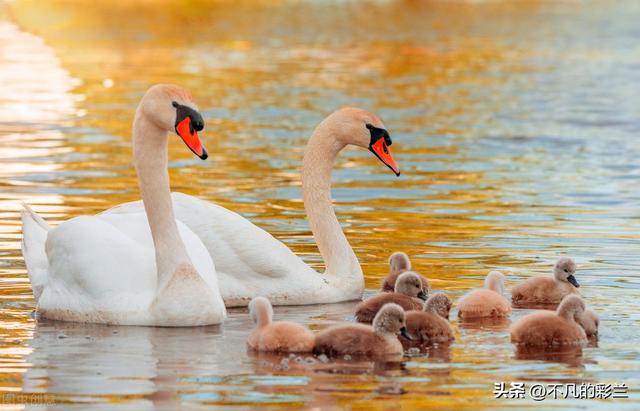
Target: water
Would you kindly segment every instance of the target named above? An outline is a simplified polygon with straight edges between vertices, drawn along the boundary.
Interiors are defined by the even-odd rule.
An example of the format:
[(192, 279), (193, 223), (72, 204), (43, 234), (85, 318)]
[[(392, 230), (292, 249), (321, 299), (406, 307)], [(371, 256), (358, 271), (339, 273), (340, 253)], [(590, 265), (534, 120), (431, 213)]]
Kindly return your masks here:
[[(640, 144), (640, 5), (635, 1), (553, 2), (246, 2), (236, 5), (214, 2), (94, 2), (82, 7), (70, 2), (42, 0), (0, 4), (0, 215), (0, 389), (4, 407), (18, 408), (16, 396), (62, 409), (128, 409), (226, 407), (396, 409), (483, 409), (524, 407), (637, 409), (640, 378), (638, 276)], [(481, 285), (484, 274), (495, 268), (508, 272), (507, 288), (531, 275), (548, 273), (557, 256), (575, 257), (582, 294), (601, 317), (600, 342), (581, 351), (522, 360), (509, 342), (507, 324), (470, 327), (453, 321), (456, 343), (423, 356), (406, 357), (402, 365), (342, 361), (327, 364), (304, 359), (247, 355), (243, 344), (250, 326), (245, 310), (233, 310), (223, 326), (181, 330), (84, 325), (34, 321), (31, 314), (35, 307), (20, 251), (19, 201), (27, 201), (52, 224), (140, 198), (131, 165), (130, 128), (133, 110), (144, 90), (155, 82), (178, 82), (192, 91), (208, 122), (203, 135), (212, 157), (206, 163), (194, 158), (176, 137), (170, 146), (172, 187), (238, 211), (282, 240), (315, 267), (323, 268), (303, 213), (298, 172), (304, 145), (314, 126), (333, 109), (346, 104), (366, 107), (381, 115), (394, 140), (393, 151), (404, 173), (397, 179), (365, 150), (343, 151), (333, 173), (337, 213), (363, 267), (370, 292), (378, 286), (390, 252), (401, 249), (412, 256), (415, 268), (455, 300), (465, 291)], [(494, 382), (627, 383), (630, 400), (495, 400)], [(352, 316), (354, 303), (276, 310), (276, 317), (306, 323), (315, 330)], [(512, 319), (527, 313), (518, 309)]]

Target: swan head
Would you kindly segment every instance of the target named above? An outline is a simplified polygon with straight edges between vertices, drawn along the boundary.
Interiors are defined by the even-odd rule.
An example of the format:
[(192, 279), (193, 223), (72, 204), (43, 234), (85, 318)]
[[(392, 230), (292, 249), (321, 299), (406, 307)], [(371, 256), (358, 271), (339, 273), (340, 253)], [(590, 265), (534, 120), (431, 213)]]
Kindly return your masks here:
[(423, 289), (423, 285), (420, 276), (416, 273), (411, 271), (407, 271), (402, 274), (397, 278), (394, 290), (395, 293), (403, 294), (412, 297), (416, 297), (424, 301), (427, 300), (428, 295)]
[(577, 295), (573, 294), (569, 294), (563, 298), (556, 311), (558, 315), (568, 320), (572, 320), (580, 323), (582, 317), (586, 309), (585, 304), (581, 297)]
[(136, 119), (143, 116), (151, 123), (161, 130), (178, 134), (191, 151), (200, 158), (204, 160), (209, 156), (197, 133), (204, 129), (204, 121), (193, 98), (186, 90), (179, 86), (171, 84), (157, 84), (148, 89), (141, 101), (136, 112)]
[(433, 313), (438, 315), (448, 320), (452, 303), (448, 296), (441, 292), (438, 292), (429, 297), (429, 298), (425, 304), (423, 311)]
[(504, 276), (501, 272), (497, 271), (491, 271), (485, 279), (484, 284), (484, 288), (491, 290), (503, 296), (504, 290)]
[(584, 330), (588, 337), (597, 337), (598, 335), (599, 319), (597, 315), (594, 311), (590, 309), (586, 309), (582, 315), (580, 316), (578, 321)]
[(572, 285), (577, 288), (579, 287), (579, 283), (577, 281), (575, 277), (576, 269), (576, 265), (573, 259), (566, 257), (561, 257), (556, 263), (554, 267), (554, 276), (556, 280), (570, 283)]
[(248, 307), (251, 320), (259, 327), (266, 325), (272, 322), (273, 316), (273, 310), (272, 306), (270, 302), (267, 298), (259, 296), (252, 299), (249, 304)]
[(400, 334), (405, 338), (412, 341), (412, 338), (409, 334), (406, 327), (405, 313), (402, 307), (394, 303), (388, 303), (383, 306), (376, 315), (372, 323), (375, 332), (386, 334), (391, 334), (395, 335)]
[(372, 113), (362, 109), (351, 107), (346, 107), (338, 110), (333, 113), (325, 120), (325, 124), (330, 126), (331, 133), (338, 141), (342, 145), (353, 145), (368, 149), (381, 161), (386, 165), (398, 176), (400, 175), (400, 169), (393, 157), (389, 148), (392, 144), (391, 137), (379, 117)]
[(390, 273), (395, 273), (402, 272), (407, 270), (411, 270), (411, 263), (409, 258), (407, 254), (403, 252), (394, 252), (389, 259)]

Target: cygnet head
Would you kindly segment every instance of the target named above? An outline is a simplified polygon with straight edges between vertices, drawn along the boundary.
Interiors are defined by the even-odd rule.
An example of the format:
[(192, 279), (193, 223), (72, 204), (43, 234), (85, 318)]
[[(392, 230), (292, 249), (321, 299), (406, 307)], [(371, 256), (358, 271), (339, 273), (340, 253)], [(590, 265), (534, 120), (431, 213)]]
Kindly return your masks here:
[(273, 316), (273, 310), (272, 306), (270, 302), (267, 298), (259, 296), (252, 299), (248, 305), (250, 317), (255, 324), (260, 327), (264, 326), (272, 322)]
[(573, 259), (566, 257), (561, 257), (556, 263), (554, 267), (554, 277), (559, 281), (568, 282), (578, 289), (579, 285), (575, 277), (576, 269), (576, 265)]
[(430, 296), (426, 302), (423, 310), (440, 316), (443, 318), (448, 319), (452, 303), (448, 296), (441, 292), (437, 292)]
[(586, 309), (583, 314), (579, 318), (578, 323), (581, 325), (588, 337), (593, 337), (591, 336), (598, 337), (599, 320), (598, 316), (594, 311), (590, 309)]
[(406, 328), (405, 313), (402, 307), (393, 303), (388, 303), (383, 306), (376, 315), (372, 323), (375, 332), (383, 334), (389, 334), (396, 335), (400, 334), (406, 339), (411, 340), (412, 338), (408, 333)]
[[(158, 84), (149, 88), (139, 103), (134, 120), (134, 129), (138, 123), (145, 121), (144, 127), (150, 128), (153, 126), (165, 132), (174, 132), (179, 135), (191, 151), (202, 159), (206, 159), (208, 155), (200, 140), (198, 134), (204, 127), (204, 121), (193, 98), (186, 90), (179, 86), (171, 84)], [(137, 150), (145, 150), (140, 144), (134, 144)]]
[(340, 145), (344, 146), (349, 144), (365, 148), (372, 152), (376, 157), (386, 165), (398, 176), (400, 175), (399, 167), (393, 157), (389, 148), (392, 144), (392, 140), (383, 123), (377, 115), (362, 109), (351, 107), (346, 107), (338, 110), (327, 117), (318, 127), (325, 129), (325, 134), (333, 137)]
[(585, 310), (585, 304), (581, 297), (577, 295), (573, 294), (569, 294), (563, 298), (558, 307), (556, 313), (560, 316), (568, 320), (572, 320), (578, 322), (580, 321), (580, 318), (583, 314)]
[(411, 271), (407, 271), (402, 274), (397, 278), (394, 290), (397, 293), (406, 295), (411, 297), (415, 297), (420, 299), (424, 301), (428, 297), (427, 293), (423, 290), (422, 286), (422, 282), (420, 276), (416, 273)]
[(409, 258), (407, 254), (403, 252), (395, 252), (389, 257), (390, 274), (398, 273), (406, 271), (411, 270), (411, 263)]
[(491, 271), (486, 277), (484, 283), (484, 288), (491, 290), (503, 296), (504, 290), (504, 276), (501, 272), (497, 271)]

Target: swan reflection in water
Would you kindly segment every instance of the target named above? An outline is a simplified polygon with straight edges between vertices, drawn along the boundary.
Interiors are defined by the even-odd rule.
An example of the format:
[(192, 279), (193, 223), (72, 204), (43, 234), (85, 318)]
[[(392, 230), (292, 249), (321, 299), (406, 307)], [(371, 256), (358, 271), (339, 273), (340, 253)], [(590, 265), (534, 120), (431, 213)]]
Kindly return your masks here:
[[(403, 390), (395, 378), (410, 377), (416, 380), (415, 370), (406, 367), (406, 361), (449, 362), (449, 346), (429, 348), (414, 357), (378, 360), (354, 358), (325, 360), (308, 354), (297, 356), (286, 354), (253, 353), (246, 348), (246, 339), (253, 327), (246, 309), (230, 309), (228, 318), (222, 326), (175, 328), (115, 326), (39, 320), (29, 344), (31, 351), (26, 360), (32, 365), (24, 375), (23, 388), (24, 393), (44, 393), (55, 402), (106, 403), (119, 396), (126, 395), (127, 400), (113, 406), (132, 407), (142, 410), (153, 409), (160, 405), (177, 409), (184, 403), (231, 404), (304, 402), (308, 405), (323, 406), (325, 401), (334, 401), (335, 397), (314, 396), (314, 393), (327, 392), (340, 396), (347, 392), (356, 395), (367, 393), (400, 394)], [(296, 307), (276, 307), (276, 317), (307, 324), (316, 331), (336, 322), (350, 320), (356, 303), (309, 306), (303, 311)], [(448, 372), (448, 367), (441, 370), (429, 370), (428, 374)], [(362, 381), (355, 386), (352, 380), (357, 374)]]
[[(26, 359), (32, 365), (23, 376), (24, 393), (45, 393), (56, 402), (107, 403), (111, 406), (144, 410), (160, 406), (177, 409), (186, 404), (270, 404), (303, 403), (307, 406), (328, 406), (346, 395), (398, 395), (423, 393), (426, 381), (447, 383), (451, 379), (452, 368), (447, 363), (469, 349), (467, 338), (476, 338), (475, 334), (487, 332), (483, 327), (459, 324), (464, 335), (453, 343), (426, 347), (411, 351), (402, 360), (378, 361), (357, 358), (324, 360), (307, 354), (296, 356), (285, 354), (254, 353), (246, 349), (246, 339), (253, 327), (246, 309), (230, 309), (228, 318), (222, 326), (174, 328), (111, 326), (39, 320), (29, 345), (32, 351)], [(276, 307), (276, 317), (306, 324), (315, 331), (338, 322), (352, 319), (356, 303), (309, 306), (302, 310), (297, 307)], [(578, 367), (585, 363), (580, 348), (559, 352), (516, 351), (516, 359), (558, 362)], [(509, 321), (494, 326), (499, 327), (506, 338)], [(124, 393), (127, 399), (115, 405), (109, 402)]]
[[(180, 328), (113, 326), (54, 321), (39, 318), (32, 338), (28, 343), (31, 352), (25, 360), (32, 365), (23, 376), (23, 389), (24, 393), (46, 393), (57, 403), (70, 401), (86, 403), (105, 402), (122, 395), (129, 396), (121, 405), (129, 407), (135, 404), (136, 409), (153, 409), (159, 402), (167, 406), (190, 402), (208, 402), (223, 403), (280, 401), (285, 398), (261, 397), (265, 390), (275, 389), (267, 384), (257, 383), (251, 387), (251, 380), (259, 377), (267, 368), (260, 368), (260, 363), (247, 354), (246, 339), (253, 326), (246, 309), (231, 309), (223, 326), (215, 326)], [(298, 307), (276, 308), (276, 316), (307, 324), (322, 324), (347, 319), (354, 309), (355, 303), (310, 306), (301, 311)], [(304, 372), (311, 380), (316, 374), (312, 368)], [(283, 385), (280, 381), (276, 381), (275, 386)]]
[[(24, 376), (24, 392), (35, 393), (47, 393), (53, 396), (56, 403), (61, 401), (98, 402), (107, 401), (110, 396), (128, 395), (138, 409), (152, 409), (157, 401), (176, 401), (179, 393), (193, 388), (182, 383), (184, 376), (208, 376), (214, 370), (220, 373), (231, 372), (237, 362), (243, 361), (233, 351), (225, 350), (222, 345), (222, 330), (220, 326), (185, 328), (170, 328), (119, 326), (112, 326), (40, 320), (28, 345), (33, 349), (26, 361), (32, 364)], [(225, 371), (225, 363), (230, 365)], [(234, 340), (233, 334), (227, 337)]]
[(572, 367), (582, 367), (586, 362), (583, 353), (582, 347), (578, 345), (572, 345), (561, 347), (555, 347), (551, 348), (547, 347), (540, 347), (519, 345), (515, 347), (515, 359), (520, 360), (532, 360), (567, 364)]
[(467, 330), (474, 330), (481, 331), (479, 330), (492, 331), (507, 331), (511, 323), (511, 319), (508, 317), (480, 317), (482, 318), (460, 319), (458, 320), (458, 324), (460, 328)]

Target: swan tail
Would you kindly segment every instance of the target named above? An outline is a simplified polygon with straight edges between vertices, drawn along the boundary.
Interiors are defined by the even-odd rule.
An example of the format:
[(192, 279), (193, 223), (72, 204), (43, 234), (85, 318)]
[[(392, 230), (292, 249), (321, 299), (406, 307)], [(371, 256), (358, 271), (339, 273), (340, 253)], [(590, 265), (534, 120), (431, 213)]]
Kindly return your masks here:
[(21, 245), (22, 253), (24, 258), (34, 297), (38, 301), (46, 283), (48, 275), (48, 260), (45, 249), (45, 244), (50, 227), (31, 207), (24, 203), (21, 213), (21, 217), (23, 229), (23, 236)]

